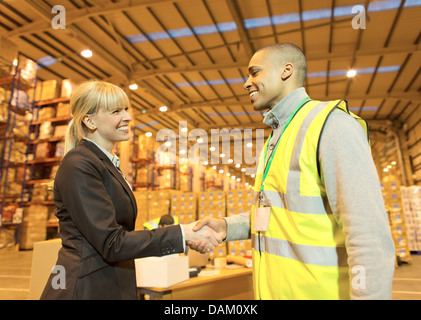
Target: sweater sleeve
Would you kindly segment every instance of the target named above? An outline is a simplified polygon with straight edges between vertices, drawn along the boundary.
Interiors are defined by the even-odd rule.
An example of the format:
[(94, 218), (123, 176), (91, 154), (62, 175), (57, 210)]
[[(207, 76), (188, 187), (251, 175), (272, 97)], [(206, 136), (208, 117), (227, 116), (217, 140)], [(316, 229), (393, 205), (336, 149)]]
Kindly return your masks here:
[(348, 257), (350, 281), (351, 299), (391, 299), (392, 282), (395, 265), (395, 250), (381, 191), (378, 175), (372, 157), (367, 138), (363, 130), (356, 120), (340, 110), (335, 110), (328, 119), (320, 139), (319, 156), (322, 180), (325, 186), (329, 203), (338, 224), (344, 232)]
[(251, 235), (250, 224), (250, 212), (244, 212), (246, 213), (239, 214), (224, 218), (227, 224), (227, 236), (225, 241), (229, 241), (240, 240), (250, 239)]

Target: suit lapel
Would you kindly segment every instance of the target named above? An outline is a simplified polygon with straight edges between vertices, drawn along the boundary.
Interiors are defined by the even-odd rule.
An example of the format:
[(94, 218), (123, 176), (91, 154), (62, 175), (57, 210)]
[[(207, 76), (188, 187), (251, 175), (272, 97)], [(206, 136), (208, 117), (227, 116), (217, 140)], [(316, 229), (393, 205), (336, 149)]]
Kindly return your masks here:
[(84, 145), (97, 155), (99, 159), (103, 162), (105, 166), (109, 171), (119, 182), (125, 190), (131, 200), (134, 213), (137, 214), (137, 205), (132, 191), (128, 184), (125, 180), (122, 175), (107, 156), (98, 148), (92, 143), (86, 140), (83, 140), (79, 143)]

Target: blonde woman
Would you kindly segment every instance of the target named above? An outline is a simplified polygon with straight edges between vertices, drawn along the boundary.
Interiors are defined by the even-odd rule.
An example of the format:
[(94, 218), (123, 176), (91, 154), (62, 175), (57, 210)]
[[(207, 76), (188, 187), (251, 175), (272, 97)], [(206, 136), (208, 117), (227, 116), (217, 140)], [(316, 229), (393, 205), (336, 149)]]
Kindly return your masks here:
[(65, 283), (57, 283), (56, 274), (52, 273), (43, 292), (41, 299), (137, 299), (137, 293), (135, 276), (134, 259), (149, 256), (160, 256), (184, 252), (185, 241), (195, 241), (204, 245), (211, 242), (203, 251), (211, 249), (222, 241), (212, 229), (207, 229), (203, 234), (192, 232), (193, 224), (182, 226), (171, 226), (150, 231), (133, 231), (138, 208), (130, 186), (119, 169), (119, 158), (112, 153), (115, 144), (129, 139), (129, 126), (131, 118), (128, 112), (129, 99), (122, 89), (110, 83), (99, 81), (81, 83), (70, 100), (72, 119), (68, 127), (65, 140), (65, 155), (57, 172), (54, 184), (54, 198), (62, 242), (56, 265), (64, 268)]

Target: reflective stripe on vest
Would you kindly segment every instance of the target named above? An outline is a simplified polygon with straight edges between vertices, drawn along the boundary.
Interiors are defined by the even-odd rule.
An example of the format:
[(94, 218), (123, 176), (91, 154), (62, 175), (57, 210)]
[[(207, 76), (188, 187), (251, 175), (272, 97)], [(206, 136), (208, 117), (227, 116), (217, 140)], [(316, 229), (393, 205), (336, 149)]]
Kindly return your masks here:
[[(264, 195), (271, 200), (271, 216), (268, 230), (257, 235), (254, 231), (254, 214), (251, 218), (251, 227), (253, 247), (253, 272), (255, 297), (265, 299), (349, 299), (349, 282), (345, 238), (331, 211), (318, 171), (317, 149), (321, 132), (328, 117), (334, 109), (338, 108), (351, 115), (359, 121), (366, 133), (368, 132), (365, 122), (349, 112), (345, 101), (320, 102), (310, 101), (302, 107), (282, 136), (273, 159), (271, 168), (263, 184)], [(255, 201), (261, 188), (264, 155), (262, 150), (255, 182)]]
[(259, 239), (257, 235), (252, 234), (252, 247), (276, 256), (297, 260), (307, 264), (323, 266), (338, 267), (347, 267), (347, 258), (348, 258), (345, 247), (328, 247), (303, 245), (292, 243), (286, 240), (262, 236), (260, 238), (260, 243), (256, 243)]

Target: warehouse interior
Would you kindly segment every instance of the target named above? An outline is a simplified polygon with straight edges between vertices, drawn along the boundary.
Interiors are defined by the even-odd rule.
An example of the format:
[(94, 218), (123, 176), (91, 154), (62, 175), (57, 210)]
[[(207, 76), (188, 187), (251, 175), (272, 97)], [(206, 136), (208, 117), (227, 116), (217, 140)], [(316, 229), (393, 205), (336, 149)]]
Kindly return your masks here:
[[(282, 0), (4, 0), (0, 0), (0, 127), (2, 138), (1, 186), (0, 275), (0, 299), (28, 299), (34, 243), (58, 237), (51, 192), (45, 191), (59, 163), (63, 150), (62, 138), (69, 119), (69, 97), (78, 83), (92, 79), (112, 82), (125, 90), (131, 101), (131, 140), (120, 145), (116, 152), (121, 157), (121, 168), (134, 188), (137, 201), (148, 204), (148, 208), (138, 215), (138, 227), (162, 214), (162, 198), (167, 212), (177, 215), (181, 223), (189, 223), (210, 214), (223, 217), (249, 210), (258, 154), (273, 129), (263, 123), (263, 112), (254, 110), (247, 91), (242, 87), (247, 78), (248, 62), (256, 50), (273, 43), (290, 42), (300, 47), (307, 57), (308, 67), (305, 88), (311, 98), (322, 101), (346, 99), (350, 111), (368, 122), (372, 155), (378, 172), (397, 252), (393, 299), (421, 299), (421, 274), (417, 269), (421, 262), (421, 123), (421, 0)], [(252, 243), (238, 241), (212, 253), (212, 257), (244, 256)], [(189, 151), (194, 147), (208, 151), (205, 158), (189, 158)], [(27, 224), (30, 209), (43, 211), (43, 218)], [(19, 158), (20, 167), (12, 165), (13, 157)], [(19, 150), (14, 155), (11, 140)]]

